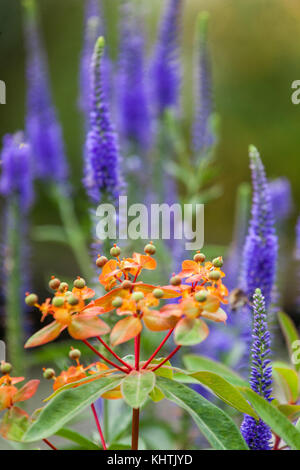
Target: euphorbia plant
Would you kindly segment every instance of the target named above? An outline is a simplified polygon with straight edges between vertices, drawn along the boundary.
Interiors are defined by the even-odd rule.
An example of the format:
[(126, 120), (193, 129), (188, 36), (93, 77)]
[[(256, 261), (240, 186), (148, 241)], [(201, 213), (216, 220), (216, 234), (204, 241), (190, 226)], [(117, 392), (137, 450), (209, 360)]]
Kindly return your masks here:
[[(22, 427), (16, 420), (13, 401), (2, 405), (10, 410), (1, 431), (4, 436), (29, 442), (44, 439), (60, 431), (63, 426), (86, 407), (91, 405), (103, 448), (108, 448), (94, 404), (99, 397), (106, 399), (123, 399), (132, 409), (132, 449), (138, 448), (140, 410), (148, 398), (157, 401), (166, 398), (174, 402), (189, 412), (212, 445), (217, 448), (247, 448), (235, 424), (224, 412), (179, 381), (181, 376), (189, 373), (171, 365), (170, 360), (182, 346), (193, 345), (205, 340), (209, 333), (209, 329), (204, 319), (220, 322), (226, 322), (226, 314), (220, 307), (221, 303), (226, 303), (227, 290), (222, 281), (224, 274), (221, 269), (223, 263), (221, 257), (206, 263), (204, 254), (197, 252), (193, 260), (183, 260), (181, 272), (172, 276), (168, 285), (162, 286), (145, 283), (139, 279), (144, 270), (154, 270), (156, 266), (154, 245), (150, 242), (145, 248), (145, 254), (134, 253), (131, 258), (121, 258), (121, 249), (115, 245), (110, 249), (111, 259), (99, 255), (96, 264), (101, 270), (99, 280), (108, 292), (101, 297), (91, 301), (95, 294), (93, 290), (86, 286), (85, 280), (78, 276), (71, 291), (68, 284), (52, 276), (48, 286), (54, 291), (53, 298), (40, 303), (35, 293), (27, 294), (26, 303), (39, 309), (42, 315), (41, 322), (50, 317), (54, 320), (33, 335), (26, 343), (25, 348), (35, 347), (55, 340), (65, 328), (75, 340), (80, 340), (102, 360), (85, 366), (80, 363), (80, 351), (72, 348), (69, 355), (77, 363), (57, 376), (53, 369), (44, 369), (44, 378), (54, 379), (53, 393), (45, 406), (31, 417), (22, 415)], [(142, 358), (140, 350), (143, 326), (153, 332), (167, 331), (166, 337), (147, 359)], [(134, 355), (121, 358), (112, 348), (116, 346), (134, 340)], [(164, 358), (158, 358), (159, 352), (173, 334), (176, 348)], [(229, 404), (257, 418), (251, 407), (240, 394), (241, 405)], [(104, 355), (90, 342), (90, 338), (96, 338), (110, 355), (110, 359)], [(100, 316), (113, 317), (105, 319), (110, 322), (117, 320), (111, 328)], [(110, 345), (101, 337), (110, 333)], [(6, 432), (8, 427), (19, 430), (15, 434)], [(2, 395), (7, 396), (6, 391), (0, 388)], [(203, 380), (194, 375), (194, 380)]]

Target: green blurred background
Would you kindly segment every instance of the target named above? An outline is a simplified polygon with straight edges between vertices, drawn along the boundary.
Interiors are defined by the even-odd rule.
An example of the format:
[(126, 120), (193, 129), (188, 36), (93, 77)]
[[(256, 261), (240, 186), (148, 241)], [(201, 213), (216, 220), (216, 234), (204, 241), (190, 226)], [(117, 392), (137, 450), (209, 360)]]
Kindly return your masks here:
[[(206, 206), (205, 223), (205, 238), (208, 243), (226, 244), (231, 241), (236, 190), (241, 181), (249, 181), (249, 175), (247, 150), (250, 143), (256, 145), (261, 152), (269, 177), (287, 176), (292, 184), (295, 205), (299, 208), (300, 199), (299, 170), (299, 137), (300, 107), (291, 103), (291, 83), (300, 77), (300, 9), (298, 0), (184, 0), (182, 52), (185, 69), (183, 91), (184, 129), (189, 134), (192, 115), (192, 76), (194, 25), (197, 13), (202, 10), (207, 10), (212, 14), (209, 29), (210, 48), (212, 53), (216, 108), (221, 118), (220, 129), (221, 133), (217, 156), (220, 167), (219, 179), (224, 189), (224, 196)], [(83, 141), (82, 120), (77, 108), (78, 90), (78, 73), (83, 31), (83, 0), (38, 0), (43, 34), (48, 55), (54, 98), (63, 127), (68, 156), (72, 170), (72, 178), (77, 191), (81, 191), (82, 146)], [(24, 127), (25, 90), (24, 67), (24, 44), (22, 26), (21, 0), (0, 0), (0, 78), (7, 83), (7, 104), (0, 106), (0, 135)], [(102, 0), (108, 27), (108, 42), (112, 56), (116, 57), (118, 38), (118, 10), (121, 0)], [(150, 42), (154, 37), (161, 8), (166, 4), (164, 0), (140, 0), (135, 2), (145, 7), (145, 23)], [(53, 209), (40, 200), (36, 209), (39, 222), (48, 223), (54, 218)], [(44, 245), (37, 260), (48, 261)], [(294, 217), (289, 229), (290, 237), (292, 241)]]

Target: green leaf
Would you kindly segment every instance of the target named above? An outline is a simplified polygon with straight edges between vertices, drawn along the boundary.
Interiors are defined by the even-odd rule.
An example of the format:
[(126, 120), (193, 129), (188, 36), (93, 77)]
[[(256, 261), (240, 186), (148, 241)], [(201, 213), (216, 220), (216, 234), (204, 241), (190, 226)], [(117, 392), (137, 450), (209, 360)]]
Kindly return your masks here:
[(104, 393), (116, 387), (121, 383), (122, 376), (115, 376), (113, 377), (103, 378), (80, 386), (75, 388), (65, 390), (53, 398), (42, 410), (38, 416), (38, 418), (27, 431), (23, 439), (24, 442), (30, 442), (42, 439), (54, 434), (68, 422), (81, 412), (85, 408), (91, 404)]
[(211, 403), (199, 394), (185, 385), (163, 377), (157, 377), (157, 385), (164, 393), (167, 399), (175, 403), (189, 413), (205, 437), (210, 443), (214, 449), (225, 450), (246, 450), (248, 448), (236, 425), (226, 413)]
[(297, 372), (293, 369), (288, 366), (280, 366), (275, 363), (273, 366), (273, 372), (275, 377), (279, 383), (282, 387), (284, 391), (288, 402), (295, 403), (298, 401), (299, 389), (299, 380)]
[(35, 241), (42, 242), (51, 242), (68, 243), (68, 239), (65, 231), (62, 227), (58, 226), (48, 225), (44, 225), (40, 226), (36, 226), (33, 230), (32, 233), (32, 237)]
[(200, 343), (208, 337), (209, 331), (207, 324), (199, 318), (195, 319), (183, 318), (177, 325), (175, 331), (175, 340), (176, 344), (181, 345), (194, 345)]
[(203, 356), (192, 354), (187, 355), (183, 356), (183, 361), (187, 369), (191, 371), (208, 371), (213, 372), (219, 375), (229, 382), (233, 385), (244, 386), (248, 386), (248, 383), (245, 381), (237, 374), (226, 366), (221, 363), (208, 358)]
[(156, 376), (153, 372), (145, 370), (139, 371), (133, 371), (129, 374), (122, 380), (121, 387), (122, 394), (124, 399), (131, 407), (136, 409), (141, 407), (147, 399), (148, 395), (153, 389), (155, 385)]
[(83, 436), (79, 433), (70, 429), (66, 428), (63, 428), (54, 434), (65, 439), (69, 440), (78, 444), (84, 449), (87, 450), (100, 450), (100, 447), (98, 446), (92, 441)]
[(30, 425), (29, 417), (25, 411), (15, 406), (14, 406), (6, 412), (3, 417), (0, 427), (0, 432), (2, 436), (6, 439), (21, 442), (24, 434)]
[(300, 433), (280, 411), (274, 406), (249, 388), (241, 387), (240, 390), (248, 401), (250, 402), (257, 413), (260, 417), (272, 430), (276, 434), (284, 440), (288, 446), (295, 450), (300, 450)]
[(300, 362), (297, 364), (295, 364), (292, 358), (293, 358), (293, 354), (295, 347), (299, 346), (299, 344), (295, 345), (295, 341), (299, 340), (299, 336), (296, 328), (293, 322), (289, 316), (283, 312), (279, 312), (278, 315), (279, 322), (288, 347), (290, 358), (295, 367), (295, 368), (298, 372), (300, 369)]
[(282, 413), (291, 421), (293, 421), (300, 417), (300, 405), (279, 404), (278, 404), (277, 406), (278, 410)]
[[(161, 367), (154, 372), (155, 374), (156, 375), (172, 379), (174, 374), (173, 375), (173, 370), (172, 370), (170, 361), (167, 361), (164, 365), (165, 367)], [(160, 401), (164, 398), (164, 394), (163, 393), (159, 388), (155, 386), (149, 395), (151, 399), (155, 402), (159, 402)], [(150, 364), (158, 364), (162, 362), (163, 358), (157, 358), (152, 360)], [(167, 367), (170, 367), (169, 370)]]
[(241, 412), (249, 415), (258, 420), (259, 419), (257, 415), (249, 404), (237, 388), (231, 384), (219, 375), (212, 372), (204, 371), (190, 374), (191, 376), (195, 378), (203, 385), (209, 388), (216, 396), (229, 405)]

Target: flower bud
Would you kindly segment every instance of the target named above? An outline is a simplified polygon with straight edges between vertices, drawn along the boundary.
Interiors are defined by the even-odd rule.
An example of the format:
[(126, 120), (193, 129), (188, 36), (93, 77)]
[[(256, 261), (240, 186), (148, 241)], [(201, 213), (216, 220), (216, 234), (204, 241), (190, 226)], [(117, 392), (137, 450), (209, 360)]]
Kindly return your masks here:
[(96, 261), (96, 263), (97, 267), (101, 268), (107, 263), (108, 259), (104, 256), (99, 256)]
[(60, 286), (60, 280), (58, 278), (52, 277), (49, 283), (49, 287), (54, 290), (57, 290)]
[(53, 379), (51, 378), (55, 377), (55, 373), (54, 369), (50, 368), (46, 368), (48, 369), (45, 369), (43, 373), (43, 377), (48, 380)]
[(156, 248), (151, 241), (150, 243), (145, 246), (144, 248), (144, 252), (149, 255), (154, 255), (156, 252)]
[(69, 287), (68, 283), (64, 282), (61, 282), (60, 286), (59, 287), (59, 292), (64, 293), (69, 289)]
[(79, 277), (75, 280), (74, 280), (73, 284), (75, 288), (82, 289), (86, 286), (86, 283), (84, 279)]
[(112, 303), (113, 307), (117, 308), (121, 307), (123, 303), (123, 299), (122, 298), (118, 296), (119, 297), (115, 297), (112, 301)]
[(132, 285), (132, 282), (128, 280), (124, 280), (121, 285), (122, 288), (125, 289), (131, 289)]
[(221, 257), (217, 257), (219, 258), (215, 258), (212, 262), (213, 266), (217, 268), (221, 268), (223, 265), (223, 258)]
[(162, 289), (161, 289), (158, 288), (154, 289), (152, 293), (155, 298), (159, 299), (163, 297), (164, 293)]
[(205, 302), (207, 299), (207, 292), (205, 290), (201, 290), (196, 293), (194, 297), (197, 302)]
[(12, 365), (10, 363), (6, 362), (2, 362), (0, 368), (2, 374), (9, 374), (12, 370)]
[(27, 295), (25, 299), (25, 302), (27, 305), (32, 307), (33, 306), (38, 302), (38, 297), (37, 295), (32, 293), (32, 294)]
[(174, 276), (172, 276), (170, 280), (170, 284), (174, 286), (178, 286), (181, 285), (181, 280), (180, 276), (176, 275)]
[(205, 261), (206, 257), (204, 254), (199, 252), (200, 253), (196, 253), (193, 258), (195, 262), (199, 262), (201, 263)]
[(209, 273), (208, 278), (212, 281), (218, 281), (221, 277), (221, 273), (219, 271), (215, 270), (214, 270)]
[(69, 358), (75, 360), (79, 359), (81, 356), (81, 351), (78, 349), (71, 349), (71, 351), (69, 353)]
[(110, 250), (110, 252), (111, 256), (116, 257), (118, 257), (121, 253), (121, 249), (116, 245), (114, 245)]
[(54, 297), (52, 300), (52, 302), (53, 306), (58, 308), (63, 306), (64, 304), (64, 299), (61, 297)]
[(131, 297), (133, 300), (137, 302), (143, 299), (144, 297), (144, 296), (143, 292), (141, 292), (137, 291), (139, 292), (134, 292)]
[(68, 304), (72, 306), (78, 305), (79, 301), (78, 297), (71, 293), (72, 294), (68, 295), (67, 300)]

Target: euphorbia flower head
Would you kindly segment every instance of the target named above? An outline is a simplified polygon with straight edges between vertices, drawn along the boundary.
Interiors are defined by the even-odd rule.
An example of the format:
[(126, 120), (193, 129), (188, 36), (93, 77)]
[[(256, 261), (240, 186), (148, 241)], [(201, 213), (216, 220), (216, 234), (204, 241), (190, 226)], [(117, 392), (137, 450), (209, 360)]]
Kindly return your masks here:
[(28, 382), (22, 387), (19, 389), (14, 385), (23, 381), (25, 377), (11, 377), (9, 373), (3, 375), (0, 379), (0, 411), (5, 409), (9, 409), (13, 407), (15, 403), (25, 401), (31, 398), (35, 394), (39, 384), (40, 380), (32, 380)]

